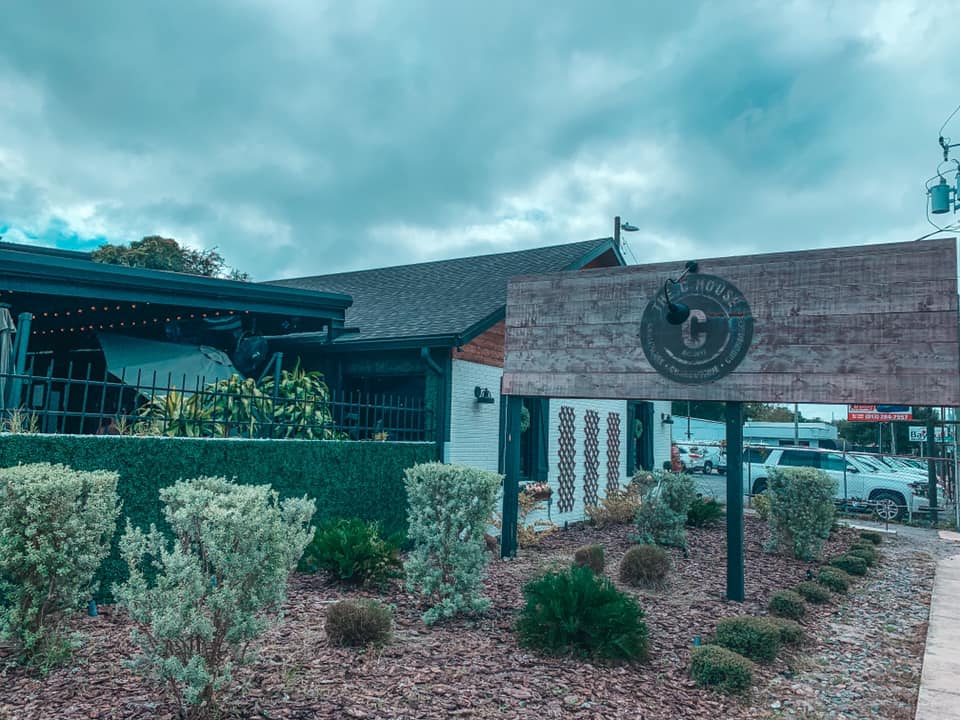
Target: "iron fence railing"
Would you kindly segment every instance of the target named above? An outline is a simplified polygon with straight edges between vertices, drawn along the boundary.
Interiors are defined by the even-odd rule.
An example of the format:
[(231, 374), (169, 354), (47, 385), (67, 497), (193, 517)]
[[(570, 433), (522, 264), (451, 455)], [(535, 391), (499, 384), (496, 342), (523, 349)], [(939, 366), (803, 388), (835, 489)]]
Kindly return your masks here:
[(0, 431), (12, 431), (71, 434), (134, 434), (167, 436), (425, 441), (432, 440), (432, 415), (419, 397), (332, 390), (311, 393), (297, 390), (285, 393), (274, 384), (261, 387), (254, 381), (206, 382), (205, 378), (175, 380), (169, 376), (128, 378), (94, 377), (89, 366), (76, 377), (72, 365), (64, 378), (49, 372), (0, 373), (0, 385), (6, 397), (0, 397)]

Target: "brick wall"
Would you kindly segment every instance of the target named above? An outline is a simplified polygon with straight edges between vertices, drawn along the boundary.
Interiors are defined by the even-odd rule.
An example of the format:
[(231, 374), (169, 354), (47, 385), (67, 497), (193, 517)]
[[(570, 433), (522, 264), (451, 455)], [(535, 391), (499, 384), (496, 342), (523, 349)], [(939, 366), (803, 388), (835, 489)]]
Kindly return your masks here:
[[(452, 365), (452, 383), (450, 440), (445, 449), (445, 462), (463, 464), (494, 471), (498, 469), (500, 402), (501, 368), (454, 358)], [(482, 404), (475, 401), (474, 389), (478, 384), (482, 388), (488, 388), (496, 401), (492, 404)]]

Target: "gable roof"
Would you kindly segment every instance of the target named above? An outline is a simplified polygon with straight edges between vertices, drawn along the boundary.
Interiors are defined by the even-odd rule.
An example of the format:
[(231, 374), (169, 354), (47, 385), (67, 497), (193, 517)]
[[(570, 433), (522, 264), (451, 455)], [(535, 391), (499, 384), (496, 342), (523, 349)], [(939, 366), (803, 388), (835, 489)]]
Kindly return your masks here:
[(368, 341), (378, 342), (414, 338), (429, 340), (435, 345), (452, 345), (469, 340), (503, 317), (508, 281), (513, 276), (579, 269), (607, 252), (612, 252), (622, 265), (623, 259), (610, 237), (525, 250), (326, 275), (280, 280), (272, 283), (298, 288), (352, 296), (353, 304), (346, 312), (346, 325), (358, 327), (360, 332), (341, 336), (336, 343), (346, 345)]

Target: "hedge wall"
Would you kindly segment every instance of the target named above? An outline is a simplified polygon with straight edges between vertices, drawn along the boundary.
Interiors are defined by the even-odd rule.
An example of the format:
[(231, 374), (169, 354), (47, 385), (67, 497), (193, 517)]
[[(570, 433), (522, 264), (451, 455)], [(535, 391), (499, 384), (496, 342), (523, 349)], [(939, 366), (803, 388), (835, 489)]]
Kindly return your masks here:
[(108, 599), (112, 584), (127, 577), (118, 552), (118, 539), (128, 520), (145, 529), (151, 522), (166, 530), (161, 514), (158, 490), (180, 479), (208, 475), (225, 476), (246, 484), (270, 484), (284, 497), (308, 495), (318, 501), (314, 522), (331, 517), (356, 517), (379, 521), (387, 533), (405, 529), (407, 505), (402, 472), (414, 464), (436, 460), (436, 444), (428, 443), (356, 442), (285, 440), (207, 439), (150, 437), (0, 434), (0, 467), (33, 462), (61, 463), (83, 470), (107, 469), (119, 472), (118, 492), (123, 504), (112, 551), (101, 570), (99, 599)]

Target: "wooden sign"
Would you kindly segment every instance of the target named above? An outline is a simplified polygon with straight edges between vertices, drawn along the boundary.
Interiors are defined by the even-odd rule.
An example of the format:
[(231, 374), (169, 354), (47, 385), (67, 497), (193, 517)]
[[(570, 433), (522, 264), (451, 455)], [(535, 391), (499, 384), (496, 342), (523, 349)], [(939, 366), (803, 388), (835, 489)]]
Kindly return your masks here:
[[(697, 271), (672, 284), (683, 272), (683, 262), (611, 268), (514, 278), (508, 286), (503, 392), (508, 395), (561, 397), (821, 403), (884, 403), (929, 406), (960, 406), (960, 346), (958, 340), (957, 252), (955, 238), (701, 260)], [(670, 307), (687, 306), (690, 318), (676, 326), (666, 321)]]

